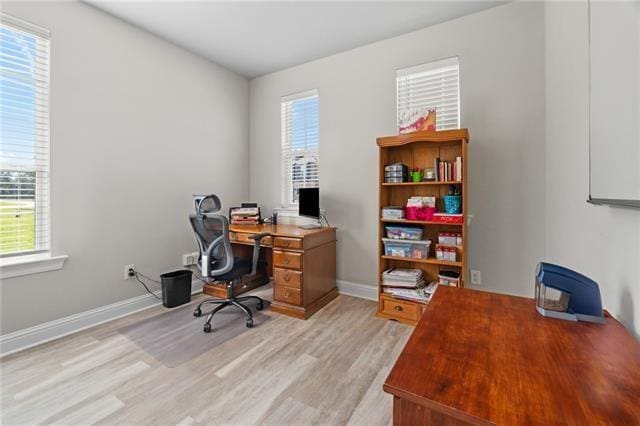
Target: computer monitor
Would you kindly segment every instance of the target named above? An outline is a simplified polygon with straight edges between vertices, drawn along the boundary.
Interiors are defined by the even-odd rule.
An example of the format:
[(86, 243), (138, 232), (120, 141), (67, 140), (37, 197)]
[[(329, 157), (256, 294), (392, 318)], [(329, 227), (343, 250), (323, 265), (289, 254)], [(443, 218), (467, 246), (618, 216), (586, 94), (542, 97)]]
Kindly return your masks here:
[(310, 217), (318, 219), (320, 218), (319, 195), (319, 188), (315, 187), (316, 188), (299, 188), (299, 215), (301, 216)]

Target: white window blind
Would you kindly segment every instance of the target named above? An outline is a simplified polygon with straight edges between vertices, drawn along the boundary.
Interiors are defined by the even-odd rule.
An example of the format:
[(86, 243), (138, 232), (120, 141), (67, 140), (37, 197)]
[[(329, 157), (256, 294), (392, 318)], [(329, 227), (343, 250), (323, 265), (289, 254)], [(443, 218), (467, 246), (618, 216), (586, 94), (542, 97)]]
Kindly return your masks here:
[(398, 70), (396, 74), (397, 86), (397, 115), (398, 127), (402, 121), (416, 112), (432, 107), (436, 107), (436, 129), (440, 130), (460, 128), (459, 59), (455, 57)]
[(47, 251), (50, 245), (49, 235), (49, 31), (6, 14), (0, 12), (0, 256)]
[(281, 98), (281, 132), (282, 154), (282, 203), (286, 208), (298, 205), (298, 188), (319, 187), (319, 106), (317, 89)]

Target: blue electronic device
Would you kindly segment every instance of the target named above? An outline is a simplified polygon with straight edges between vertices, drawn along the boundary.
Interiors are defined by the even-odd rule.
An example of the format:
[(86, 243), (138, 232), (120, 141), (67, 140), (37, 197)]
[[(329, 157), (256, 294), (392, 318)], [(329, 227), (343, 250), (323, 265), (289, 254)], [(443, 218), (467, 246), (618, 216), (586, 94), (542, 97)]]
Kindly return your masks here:
[(565, 267), (544, 262), (540, 262), (537, 268), (535, 286), (536, 309), (542, 316), (572, 321), (585, 321), (597, 323), (604, 323), (601, 298), (598, 284), (589, 278)]

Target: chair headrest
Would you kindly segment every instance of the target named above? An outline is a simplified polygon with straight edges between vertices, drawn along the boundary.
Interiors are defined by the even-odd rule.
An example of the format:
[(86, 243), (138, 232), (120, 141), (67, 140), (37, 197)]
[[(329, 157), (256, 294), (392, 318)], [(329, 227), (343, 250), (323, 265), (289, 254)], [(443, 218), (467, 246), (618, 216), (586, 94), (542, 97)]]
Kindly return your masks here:
[(221, 208), (221, 203), (220, 199), (217, 195), (213, 194), (207, 195), (198, 195), (194, 196), (195, 207), (198, 214), (213, 213), (218, 212)]

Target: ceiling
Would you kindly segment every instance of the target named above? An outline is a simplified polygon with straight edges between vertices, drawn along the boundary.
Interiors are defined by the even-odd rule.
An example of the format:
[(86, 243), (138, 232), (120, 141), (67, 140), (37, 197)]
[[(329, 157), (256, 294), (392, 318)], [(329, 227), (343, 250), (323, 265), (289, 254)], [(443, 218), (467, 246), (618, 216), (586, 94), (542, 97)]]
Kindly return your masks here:
[(88, 3), (113, 15), (249, 78), (255, 77), (446, 21), (505, 3), (505, 1), (430, 1), (417, 2), (395, 1), (312, 1), (262, 2), (240, 1), (118, 1), (84, 0)]

